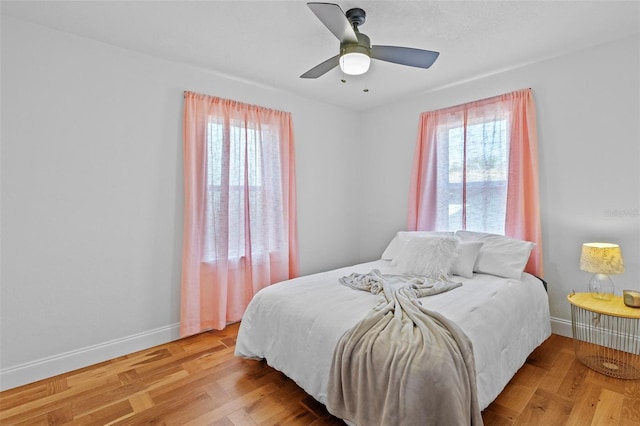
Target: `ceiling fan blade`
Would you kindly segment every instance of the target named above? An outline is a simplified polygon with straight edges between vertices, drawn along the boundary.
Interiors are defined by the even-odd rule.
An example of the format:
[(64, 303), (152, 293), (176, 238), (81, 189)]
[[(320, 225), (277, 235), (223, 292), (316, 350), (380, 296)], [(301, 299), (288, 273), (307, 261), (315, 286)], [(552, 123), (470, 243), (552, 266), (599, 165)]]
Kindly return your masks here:
[(337, 55), (331, 58), (330, 58), (311, 69), (300, 76), (300, 78), (317, 78), (323, 75), (332, 69), (339, 65), (339, 61), (340, 55)]
[(420, 68), (429, 68), (439, 56), (439, 52), (424, 50), (420, 49), (392, 46), (373, 45), (371, 48), (371, 57), (377, 59), (389, 62)]
[(357, 43), (358, 40), (354, 30), (341, 8), (337, 4), (314, 2), (309, 2), (307, 5), (323, 24), (342, 42), (348, 42)]

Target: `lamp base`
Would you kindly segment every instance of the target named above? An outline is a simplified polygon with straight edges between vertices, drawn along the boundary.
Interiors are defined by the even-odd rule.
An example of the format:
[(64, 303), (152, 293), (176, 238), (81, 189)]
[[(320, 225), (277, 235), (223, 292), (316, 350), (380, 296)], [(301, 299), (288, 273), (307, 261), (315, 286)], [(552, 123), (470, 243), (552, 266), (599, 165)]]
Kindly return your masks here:
[(613, 282), (610, 277), (606, 274), (594, 274), (589, 282), (589, 290), (592, 297), (601, 300), (607, 301), (612, 299), (614, 295), (615, 289)]

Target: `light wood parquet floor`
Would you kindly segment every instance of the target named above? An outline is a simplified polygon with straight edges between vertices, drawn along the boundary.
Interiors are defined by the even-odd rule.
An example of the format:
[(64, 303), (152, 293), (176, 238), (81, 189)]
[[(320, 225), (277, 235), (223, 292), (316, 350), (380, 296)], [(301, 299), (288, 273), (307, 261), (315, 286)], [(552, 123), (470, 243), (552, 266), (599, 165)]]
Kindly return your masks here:
[[(343, 425), (341, 421), (331, 416), (322, 405), (309, 396), (292, 381), (263, 362), (237, 358), (233, 354), (238, 323), (219, 331), (207, 332), (0, 393), (0, 425), (140, 425), (151, 424), (186, 425)], [(640, 426), (640, 380), (617, 380), (599, 374), (582, 365), (574, 356), (572, 339), (553, 335), (535, 351), (497, 399), (482, 413), (485, 425), (607, 425)]]

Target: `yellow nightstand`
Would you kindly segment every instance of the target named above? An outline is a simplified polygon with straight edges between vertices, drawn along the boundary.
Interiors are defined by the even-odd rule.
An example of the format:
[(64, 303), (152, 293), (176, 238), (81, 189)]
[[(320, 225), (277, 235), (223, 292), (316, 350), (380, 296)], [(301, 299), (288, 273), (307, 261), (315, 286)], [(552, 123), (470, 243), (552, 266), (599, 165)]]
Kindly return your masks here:
[(592, 369), (608, 376), (625, 379), (640, 379), (640, 309), (627, 307), (624, 303), (621, 296), (614, 296), (612, 300), (608, 301), (599, 300), (592, 297), (590, 293), (572, 293), (567, 296), (571, 309), (572, 328), (576, 355), (579, 360)]

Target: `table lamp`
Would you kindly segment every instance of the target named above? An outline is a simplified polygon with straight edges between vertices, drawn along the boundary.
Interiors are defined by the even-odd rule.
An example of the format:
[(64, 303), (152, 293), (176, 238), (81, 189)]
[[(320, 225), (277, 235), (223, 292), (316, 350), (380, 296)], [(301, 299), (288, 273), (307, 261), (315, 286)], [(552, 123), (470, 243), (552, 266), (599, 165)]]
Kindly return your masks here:
[(615, 288), (613, 282), (609, 276), (615, 274), (620, 274), (624, 272), (624, 266), (620, 248), (617, 244), (593, 242), (595, 243), (583, 243), (582, 248), (580, 262), (580, 269), (594, 274), (589, 281), (589, 290), (593, 298), (604, 300), (611, 300), (614, 294)]

